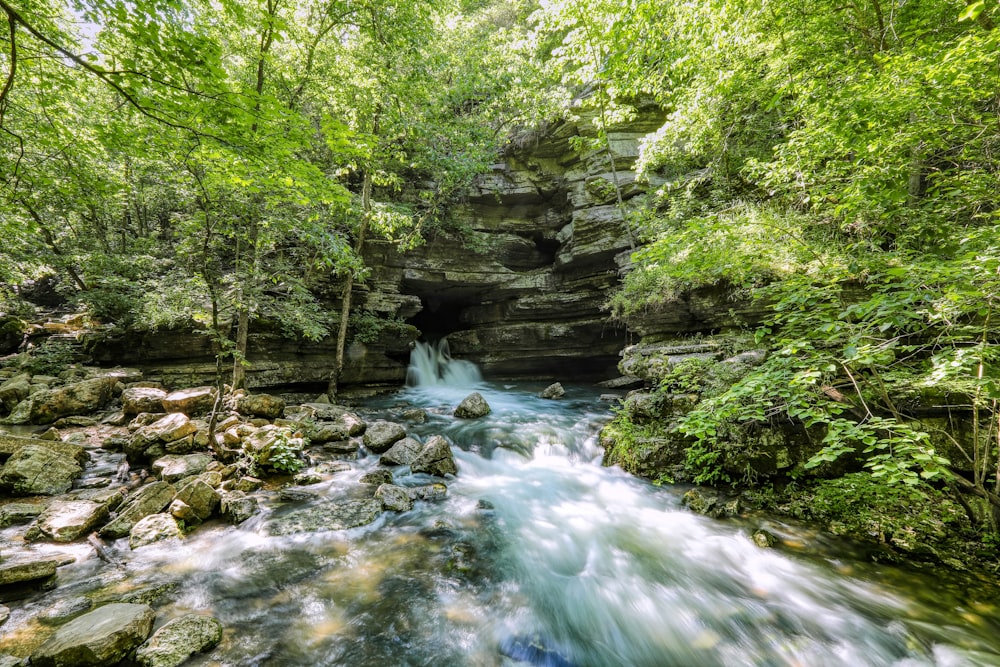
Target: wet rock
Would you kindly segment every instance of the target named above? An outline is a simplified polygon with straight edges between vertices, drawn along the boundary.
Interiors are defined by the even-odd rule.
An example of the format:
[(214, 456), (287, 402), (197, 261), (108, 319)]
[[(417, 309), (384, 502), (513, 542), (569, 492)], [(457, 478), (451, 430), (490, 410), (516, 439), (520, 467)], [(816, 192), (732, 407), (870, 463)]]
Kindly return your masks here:
[(321, 475), (314, 471), (307, 471), (298, 474), (293, 477), (293, 481), (296, 485), (305, 486), (316, 484), (324, 481)]
[(171, 620), (160, 628), (143, 644), (136, 650), (135, 661), (143, 667), (178, 667), (195, 654), (204, 652), (218, 644), (222, 637), (223, 629), (221, 623), (213, 617), (190, 614)]
[(235, 408), (240, 414), (272, 420), (282, 416), (285, 409), (285, 401), (278, 397), (267, 394), (243, 394), (235, 398)]
[(23, 556), (13, 560), (6, 560), (0, 561), (0, 586), (36, 581), (50, 578), (56, 574), (57, 567), (65, 563), (61, 558), (55, 558), (29, 559)]
[(391, 471), (382, 469), (383, 470), (375, 470), (365, 474), (359, 479), (360, 483), (369, 485), (378, 486), (392, 483), (393, 479), (393, 475)]
[(213, 460), (209, 455), (201, 453), (195, 453), (184, 455), (167, 455), (156, 460), (152, 465), (152, 472), (165, 482), (172, 483), (187, 477), (194, 476), (206, 471), (207, 467)]
[(181, 500), (175, 498), (170, 504), (167, 509), (167, 513), (179, 522), (184, 522), (185, 525), (192, 526), (200, 524), (204, 519), (198, 516), (192, 508)]
[(414, 502), (405, 488), (390, 484), (383, 484), (376, 489), (375, 498), (381, 500), (384, 509), (392, 511), (403, 512), (407, 511), (413, 508)]
[(447, 488), (446, 484), (436, 483), (435, 484), (423, 485), (412, 487), (408, 487), (407, 491), (411, 498), (415, 500), (423, 500), (430, 501), (444, 498), (447, 494)]
[(234, 524), (238, 524), (245, 521), (259, 512), (259, 505), (256, 497), (248, 496), (243, 491), (227, 491), (220, 494), (220, 512), (224, 518)]
[(164, 413), (163, 401), (167, 394), (166, 390), (149, 387), (131, 387), (124, 390), (121, 397), (122, 403), (122, 412), (126, 415), (137, 415), (141, 413)]
[(152, 628), (155, 614), (150, 606), (122, 603), (115, 603), (106, 605), (75, 619), (59, 629), (31, 655), (32, 667), (79, 667), (115, 664), (124, 658), (147, 638)]
[(411, 471), (415, 473), (425, 473), (441, 477), (449, 474), (456, 475), (458, 471), (450, 445), (446, 439), (436, 434), (427, 440), (416, 459), (410, 464)]
[(565, 391), (561, 383), (557, 382), (548, 386), (540, 393), (540, 397), (544, 399), (557, 399), (561, 398), (565, 395)]
[(162, 406), (165, 412), (181, 412), (189, 416), (209, 412), (215, 404), (216, 392), (214, 388), (206, 386), (174, 391), (163, 397)]
[[(169, 454), (181, 455), (190, 453), (196, 449), (195, 435), (191, 434), (183, 438), (166, 443), (164, 446), (165, 451)], [(200, 449), (205, 449), (203, 445)]]
[(491, 412), (491, 408), (483, 396), (478, 392), (474, 392), (462, 400), (454, 412), (454, 416), (458, 418), (467, 419), (472, 419), (484, 416)]
[(69, 542), (74, 541), (84, 536), (106, 521), (109, 515), (108, 505), (88, 500), (72, 500), (68, 501), (56, 500), (48, 505), (44, 512), (38, 518), (37, 527), (43, 536), (55, 542)]
[(685, 493), (682, 499), (682, 504), (697, 513), (714, 518), (733, 517), (738, 515), (740, 511), (739, 499), (727, 497), (712, 489), (694, 488)]
[(227, 491), (240, 491), (246, 493), (251, 493), (260, 489), (263, 485), (263, 481), (256, 477), (246, 475), (228, 480), (222, 484), (222, 488)]
[(341, 461), (321, 464), (316, 467), (316, 471), (322, 474), (335, 474), (350, 471), (352, 468), (349, 463)]
[(424, 446), (412, 437), (406, 437), (393, 444), (391, 448), (382, 455), (379, 462), (384, 465), (410, 465), (419, 455)]
[(132, 527), (129, 537), (129, 546), (133, 550), (159, 542), (167, 540), (181, 539), (181, 532), (176, 520), (172, 515), (165, 513), (159, 513), (147, 516), (141, 519)]
[[(8, 619), (10, 615), (10, 609), (4, 605), (0, 605), (0, 626), (2, 626)], [(0, 666), (2, 666), (2, 656), (0, 656)]]
[(114, 518), (99, 531), (101, 536), (107, 538), (119, 538), (129, 534), (133, 526), (141, 519), (152, 514), (156, 514), (166, 508), (176, 495), (176, 487), (164, 481), (155, 481), (139, 489), (122, 504)]
[(197, 431), (197, 425), (186, 415), (180, 412), (169, 414), (142, 428), (142, 433), (147, 440), (153, 440), (158, 439), (166, 443), (172, 442), (188, 436)]
[(347, 440), (350, 437), (347, 428), (342, 424), (338, 422), (318, 422), (307, 431), (310, 442), (314, 444), (322, 444), (330, 442)]
[(415, 408), (403, 411), (400, 416), (404, 419), (415, 424), (422, 424), (426, 423), (428, 417), (427, 410), (420, 408)]
[(389, 450), (393, 444), (402, 439), (406, 436), (405, 428), (397, 423), (380, 420), (370, 423), (363, 436), (363, 443), (366, 449), (372, 453), (381, 454)]
[(775, 535), (764, 529), (758, 529), (753, 533), (751, 538), (755, 545), (761, 548), (769, 548), (773, 547), (778, 543), (778, 539)]
[(27, 523), (33, 520), (44, 511), (46, 505), (33, 503), (9, 503), (0, 507), (0, 528)]
[(112, 377), (103, 377), (87, 380), (66, 386), (36, 393), (29, 399), (32, 403), (29, 415), (29, 422), (36, 424), (45, 424), (53, 422), (61, 417), (90, 414), (102, 408), (113, 398), (116, 379)]
[(382, 500), (368, 499), (321, 503), (293, 511), (276, 518), (269, 522), (267, 530), (270, 535), (277, 536), (308, 532), (335, 530), (344, 530), (370, 524), (380, 516), (383, 510)]
[(44, 625), (55, 626), (62, 625), (76, 617), (91, 610), (94, 606), (93, 601), (85, 597), (77, 597), (68, 599), (60, 600), (40, 614), (36, 618), (38, 622)]
[(64, 493), (70, 489), (74, 480), (82, 474), (83, 470), (74, 459), (62, 455), (46, 447), (30, 444), (21, 448), (9, 458), (0, 472), (0, 488), (17, 495), (56, 495)]
[(186, 483), (177, 493), (175, 500), (183, 503), (202, 521), (208, 519), (219, 505), (220, 499), (218, 492), (204, 480), (199, 478)]

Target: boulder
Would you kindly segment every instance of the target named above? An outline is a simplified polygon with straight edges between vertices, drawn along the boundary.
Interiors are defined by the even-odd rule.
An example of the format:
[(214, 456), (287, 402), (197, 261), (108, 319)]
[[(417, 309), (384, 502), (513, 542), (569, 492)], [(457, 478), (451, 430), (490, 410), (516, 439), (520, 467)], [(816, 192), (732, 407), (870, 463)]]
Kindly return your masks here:
[(163, 481), (155, 481), (137, 490), (119, 509), (115, 517), (99, 531), (102, 537), (111, 538), (118, 538), (129, 534), (132, 528), (140, 519), (163, 510), (173, 499), (176, 494), (175, 486)]
[(544, 399), (557, 399), (561, 398), (565, 395), (565, 391), (561, 383), (557, 382), (548, 386), (540, 393), (540, 397)]
[(155, 615), (151, 607), (144, 605), (121, 603), (112, 603), (78, 617), (60, 628), (31, 655), (32, 667), (75, 667), (113, 665), (122, 660), (149, 636)]
[(166, 540), (175, 540), (181, 538), (181, 532), (176, 520), (172, 515), (165, 513), (157, 513), (142, 518), (132, 527), (129, 537), (129, 546), (133, 550)]
[(436, 434), (427, 440), (417, 457), (410, 463), (411, 471), (415, 473), (425, 473), (442, 477), (448, 474), (456, 475), (458, 471), (450, 445), (446, 439)]
[(391, 471), (383, 469), (378, 469), (365, 474), (360, 478), (359, 482), (363, 484), (374, 486), (379, 486), (385, 484), (390, 484), (393, 480), (393, 476)]
[(162, 480), (169, 483), (175, 482), (187, 477), (194, 476), (206, 471), (208, 466), (213, 460), (211, 456), (201, 453), (182, 455), (168, 455), (155, 460), (151, 467), (153, 473)]
[(198, 428), (196, 423), (192, 422), (187, 415), (179, 412), (169, 414), (140, 429), (144, 438), (151, 441), (157, 439), (167, 443), (184, 438), (196, 432)]
[(278, 470), (286, 470), (290, 471), (301, 467), (301, 463), (296, 460), (305, 445), (305, 441), (287, 428), (270, 425), (266, 425), (252, 433), (243, 440), (242, 445), (243, 450), (257, 465)]
[(49, 578), (55, 575), (57, 567), (65, 563), (61, 558), (52, 557), (35, 560), (27, 560), (22, 557), (15, 560), (6, 560), (0, 561), (0, 586), (35, 581)]
[(25, 331), (28, 329), (28, 324), (22, 320), (12, 315), (0, 316), (0, 356), (11, 354), (17, 351), (23, 340)]
[(258, 500), (254, 497), (248, 496), (243, 491), (228, 491), (220, 494), (220, 513), (229, 521), (234, 524), (240, 524), (256, 514), (259, 510)]
[(414, 502), (405, 488), (390, 484), (382, 484), (376, 491), (375, 498), (381, 500), (384, 509), (392, 511), (402, 512), (407, 511), (413, 508)]
[(484, 416), (491, 412), (491, 408), (482, 395), (478, 392), (474, 392), (463, 399), (454, 412), (454, 417), (465, 419), (472, 419)]
[(0, 432), (0, 458), (12, 456), (26, 446), (31, 445), (44, 448), (63, 456), (71, 458), (81, 465), (85, 464), (88, 460), (89, 456), (82, 446), (76, 444), (63, 442), (59, 440), (46, 440), (8, 435)]
[(363, 436), (363, 443), (366, 449), (373, 453), (381, 454), (389, 450), (393, 444), (407, 436), (404, 427), (397, 423), (380, 420), (370, 423)]
[(223, 629), (221, 623), (213, 617), (189, 614), (171, 620), (161, 627), (143, 644), (136, 650), (135, 661), (142, 667), (178, 667), (194, 654), (204, 652), (218, 644), (222, 637)]
[(412, 487), (408, 487), (407, 491), (411, 498), (415, 500), (437, 500), (446, 497), (447, 493), (447, 488), (446, 484), (437, 483)]
[(163, 410), (167, 412), (181, 412), (188, 415), (202, 414), (208, 412), (213, 408), (216, 398), (216, 392), (213, 387), (204, 386), (171, 392), (162, 401)]
[[(4, 605), (0, 605), (0, 627), (9, 619), (10, 613), (10, 609)], [(3, 667), (4, 663), (2, 661), (2, 655), (0, 655), (0, 667)], [(15, 664), (19, 664), (21, 662), (18, 660)]]
[(75, 383), (64, 387), (38, 392), (31, 397), (32, 403), (29, 414), (29, 423), (40, 424), (48, 424), (62, 417), (74, 415), (85, 415), (98, 411), (113, 398), (117, 380), (112, 377), (99, 377)]
[(278, 397), (267, 394), (244, 394), (236, 398), (235, 403), (235, 409), (239, 414), (263, 418), (271, 420), (281, 417), (285, 409), (285, 401)]
[(202, 479), (195, 479), (184, 485), (177, 494), (175, 500), (183, 503), (190, 508), (195, 515), (201, 520), (207, 520), (219, 505), (220, 499), (218, 492)]
[(74, 480), (82, 474), (83, 470), (74, 459), (58, 453), (47, 447), (30, 444), (20, 448), (16, 453), (11, 456), (0, 471), (0, 488), (17, 495), (55, 495), (64, 493), (70, 489)]
[(27, 523), (33, 520), (41, 514), (45, 509), (45, 505), (34, 503), (8, 503), (0, 507), (0, 528)]
[(0, 385), (0, 404), (6, 412), (12, 412), (16, 406), (30, 395), (31, 391), (30, 374), (20, 374), (9, 379)]
[(270, 535), (278, 536), (309, 532), (333, 530), (343, 530), (363, 526), (374, 522), (383, 512), (383, 502), (376, 498), (340, 502), (328, 502), (316, 504), (282, 515), (269, 522), (267, 530)]
[(149, 387), (129, 387), (122, 392), (122, 412), (126, 415), (137, 415), (141, 413), (164, 413), (163, 402), (167, 395), (165, 390)]
[(423, 447), (421, 443), (413, 438), (406, 437), (393, 444), (391, 448), (382, 455), (379, 462), (384, 465), (410, 465), (417, 459)]
[(84, 536), (106, 521), (109, 515), (108, 505), (102, 503), (82, 499), (69, 501), (59, 500), (52, 502), (38, 518), (37, 527), (43, 536), (55, 542), (71, 542)]

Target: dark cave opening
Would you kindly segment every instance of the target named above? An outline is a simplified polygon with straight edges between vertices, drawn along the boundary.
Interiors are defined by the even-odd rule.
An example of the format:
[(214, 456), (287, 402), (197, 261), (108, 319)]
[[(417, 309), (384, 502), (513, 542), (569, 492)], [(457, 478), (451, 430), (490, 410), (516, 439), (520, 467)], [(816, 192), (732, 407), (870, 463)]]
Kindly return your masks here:
[(461, 318), (461, 311), (468, 304), (462, 300), (454, 299), (444, 299), (439, 297), (424, 295), (420, 295), (423, 306), (420, 312), (408, 320), (408, 323), (418, 328), (421, 332), (420, 339), (428, 341), (435, 341), (464, 328)]

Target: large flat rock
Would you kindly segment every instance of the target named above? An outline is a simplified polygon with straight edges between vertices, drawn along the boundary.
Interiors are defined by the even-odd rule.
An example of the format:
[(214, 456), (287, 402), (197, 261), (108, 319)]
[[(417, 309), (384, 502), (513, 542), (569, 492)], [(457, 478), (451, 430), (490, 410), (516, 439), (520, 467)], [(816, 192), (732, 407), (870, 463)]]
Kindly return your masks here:
[(148, 637), (151, 631), (155, 615), (150, 606), (137, 604), (114, 603), (106, 605), (79, 617), (61, 627), (31, 655), (32, 667), (79, 667), (113, 665), (122, 660)]

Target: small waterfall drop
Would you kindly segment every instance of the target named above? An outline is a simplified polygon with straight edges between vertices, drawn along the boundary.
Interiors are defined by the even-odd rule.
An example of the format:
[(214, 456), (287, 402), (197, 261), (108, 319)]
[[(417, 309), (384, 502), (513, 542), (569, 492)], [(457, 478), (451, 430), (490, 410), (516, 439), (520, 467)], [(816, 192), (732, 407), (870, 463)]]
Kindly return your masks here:
[(464, 387), (482, 383), (482, 376), (477, 366), (471, 362), (452, 358), (447, 338), (443, 338), (436, 343), (417, 342), (410, 356), (410, 362), (407, 372), (407, 386), (414, 387), (448, 386), (453, 387)]

